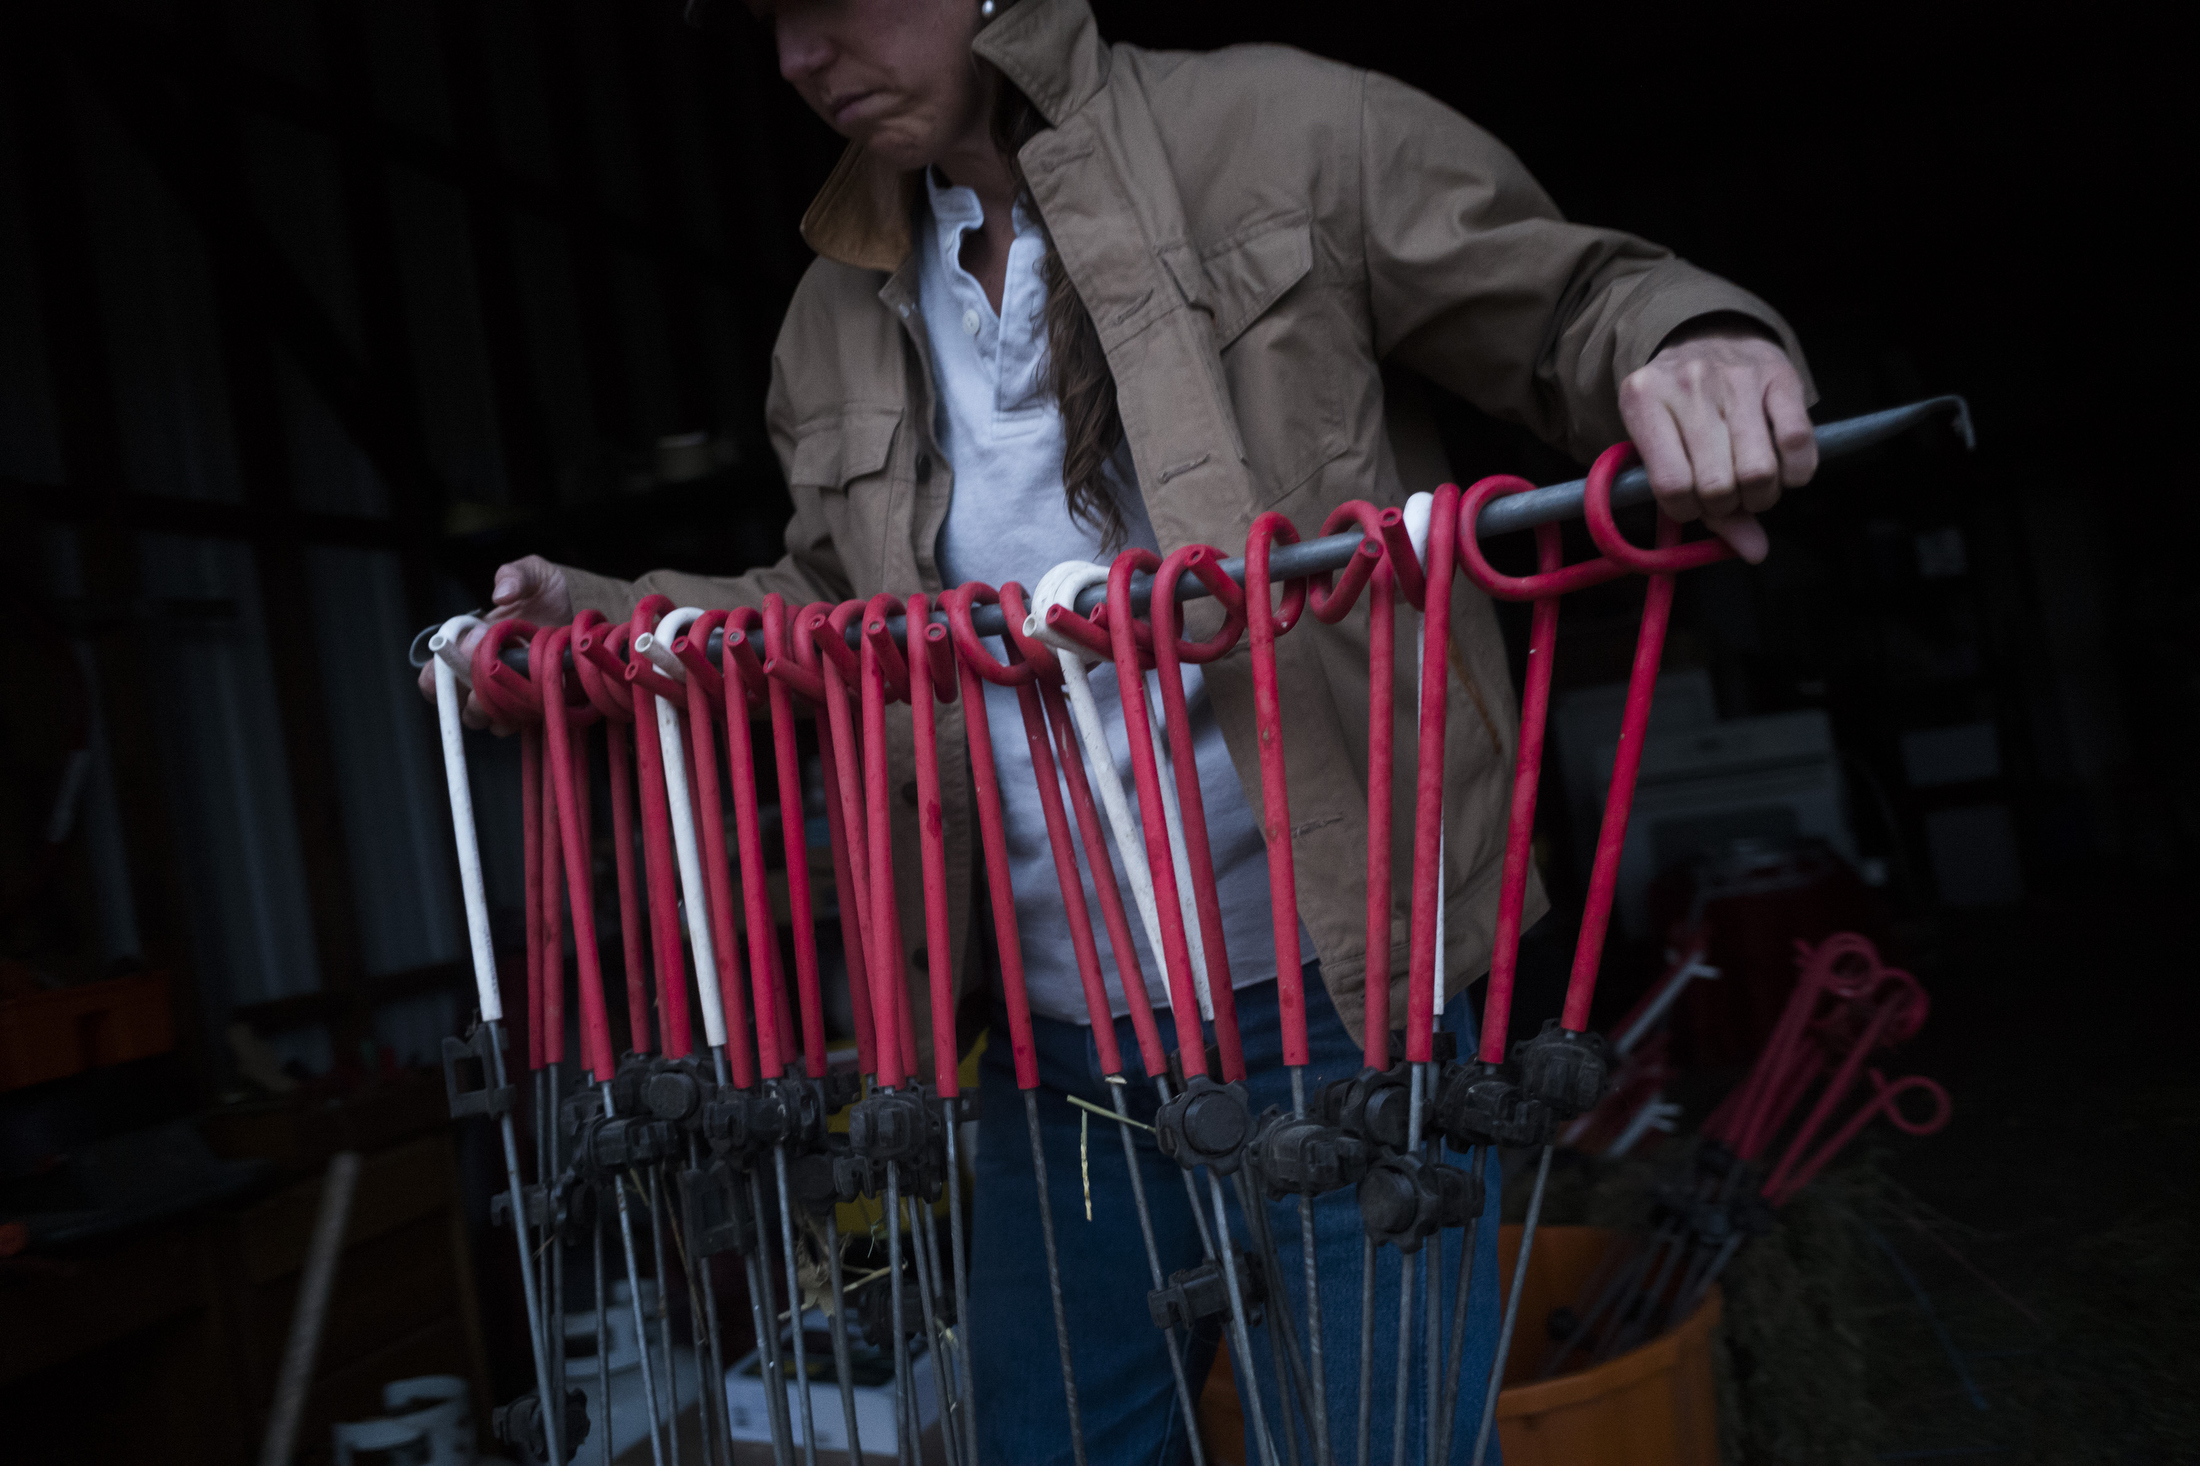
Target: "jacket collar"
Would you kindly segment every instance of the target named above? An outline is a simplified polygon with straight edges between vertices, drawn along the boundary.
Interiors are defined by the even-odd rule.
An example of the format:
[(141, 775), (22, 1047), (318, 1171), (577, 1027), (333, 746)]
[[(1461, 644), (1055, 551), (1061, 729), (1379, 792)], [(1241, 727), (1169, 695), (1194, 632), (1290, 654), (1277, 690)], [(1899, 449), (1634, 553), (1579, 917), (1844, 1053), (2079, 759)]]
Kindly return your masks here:
[[(995, 66), (1028, 97), (1050, 125), (1056, 125), (1091, 99), (1106, 81), (1109, 57), (1086, 0), (1021, 0), (976, 35), (972, 53)], [(819, 255), (858, 268), (895, 272), (908, 256), (912, 245), (911, 216), (922, 183), (917, 173), (894, 170), (851, 143), (805, 214), (800, 227), (803, 238)]]

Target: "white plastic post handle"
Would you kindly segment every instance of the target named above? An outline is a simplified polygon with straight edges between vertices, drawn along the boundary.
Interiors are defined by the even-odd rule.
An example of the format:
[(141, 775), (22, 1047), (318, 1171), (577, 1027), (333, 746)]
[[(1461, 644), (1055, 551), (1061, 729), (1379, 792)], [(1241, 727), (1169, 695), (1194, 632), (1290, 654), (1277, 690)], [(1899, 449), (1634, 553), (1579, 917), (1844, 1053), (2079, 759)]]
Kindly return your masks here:
[[(1118, 852), (1122, 857), (1156, 969), (1166, 966), (1155, 887), (1143, 844), (1140, 821), (1129, 808), (1087, 673), (1084, 650), (1046, 625), (1046, 609), (1055, 604), (1073, 608), (1076, 596), (1089, 586), (1107, 584), (1108, 568), (1087, 562), (1064, 562), (1043, 575), (1033, 596), (1024, 634), (1056, 648), (1065, 681), (1074, 728), (1084, 747), (1089, 779), (1098, 787)], [(1178, 894), (1188, 934), (1195, 989), (1204, 1020), (1213, 1018), (1200, 926), (1188, 876), (1171, 766), (1158, 723), (1157, 705), (1149, 693), (1148, 706), (1156, 726), (1152, 728), (1169, 831), (1171, 855), (1179, 873)]]
[[(1439, 817), (1434, 948), (1435, 952), (1432, 975), (1434, 1017), (1440, 1020), (1445, 1011), (1444, 955), (1445, 951), (1444, 833), (1443, 820)], [(1433, 494), (1422, 492), (1410, 496), (1403, 510), (1403, 519), (1415, 554), (1425, 568), (1428, 561), (1427, 547), (1433, 511)], [(1417, 706), (1426, 697), (1425, 638), (1417, 633), (1415, 637)], [(1436, 696), (1448, 695), (1448, 678), (1440, 678)]]
[[(662, 695), (654, 698), (662, 757), (688, 930), (708, 1047), (723, 1048), (726, 1041), (724, 1014), (718, 986), (707, 891), (701, 865), (692, 800), (688, 784), (679, 709)], [(671, 644), (686, 627), (705, 614), (701, 608), (682, 607), (667, 613), (654, 631), (635, 637), (633, 650), (645, 656), (670, 680), (685, 682), (687, 669), (671, 651)]]
[(481, 1018), (486, 1023), (502, 1022), (503, 1016), (463, 739), (461, 685), (470, 686), (470, 670), (460, 649), (466, 636), (485, 624), (473, 615), (462, 615), (446, 621), (430, 641), (439, 727)]

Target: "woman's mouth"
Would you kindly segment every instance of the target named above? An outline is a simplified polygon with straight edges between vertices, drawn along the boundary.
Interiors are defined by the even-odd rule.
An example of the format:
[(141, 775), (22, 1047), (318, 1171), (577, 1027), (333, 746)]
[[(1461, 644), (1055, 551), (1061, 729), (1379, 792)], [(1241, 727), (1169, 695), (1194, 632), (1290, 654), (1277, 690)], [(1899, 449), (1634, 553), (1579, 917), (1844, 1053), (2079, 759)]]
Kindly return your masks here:
[(873, 112), (883, 99), (884, 94), (880, 90), (872, 89), (829, 100), (828, 104), (830, 116), (835, 127), (843, 129)]

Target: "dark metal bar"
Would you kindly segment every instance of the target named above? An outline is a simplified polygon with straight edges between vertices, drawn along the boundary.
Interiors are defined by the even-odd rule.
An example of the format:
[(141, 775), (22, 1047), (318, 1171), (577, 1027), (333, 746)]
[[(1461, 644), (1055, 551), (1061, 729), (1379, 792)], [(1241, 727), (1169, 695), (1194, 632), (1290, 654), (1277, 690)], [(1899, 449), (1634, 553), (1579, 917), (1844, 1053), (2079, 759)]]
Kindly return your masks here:
[[(1975, 447), (1975, 434), (1965, 398), (1951, 394), (1828, 424), (1815, 430), (1822, 465), (1890, 441), (1923, 424), (1945, 419), (1967, 448)], [(1578, 479), (1507, 497), (1488, 506), (1477, 519), (1476, 535), (1483, 539), (1581, 516), (1586, 479)], [(1363, 537), (1355, 532), (1276, 546), (1271, 556), (1271, 579), (1278, 581), (1339, 570), (1357, 550)], [(1614, 483), (1612, 501), (1618, 508), (1650, 501), (1652, 493), (1646, 472), (1639, 467), (1623, 472)], [(980, 636), (999, 636), (1007, 629), (999, 607), (987, 606), (975, 610), (972, 623)], [(1200, 600), (1211, 593), (1189, 572), (1175, 587), (1178, 601)], [(1150, 576), (1134, 577), (1130, 596), (1135, 610), (1143, 614), (1149, 605), (1152, 587)], [(426, 628), (415, 637), (409, 654), (414, 667), (427, 665), (427, 641), (438, 627)], [(1087, 614), (1106, 599), (1105, 589), (1095, 586), (1078, 596), (1078, 612)], [(526, 672), (526, 647), (512, 646), (503, 653), (507, 666)], [(1245, 576), (1242, 557), (1222, 561), (1220, 569), (1242, 585)], [(708, 655), (717, 661), (721, 636), (713, 632)], [(897, 641), (903, 635), (898, 621), (890, 623)], [(852, 623), (847, 634), (853, 645), (858, 627)]]

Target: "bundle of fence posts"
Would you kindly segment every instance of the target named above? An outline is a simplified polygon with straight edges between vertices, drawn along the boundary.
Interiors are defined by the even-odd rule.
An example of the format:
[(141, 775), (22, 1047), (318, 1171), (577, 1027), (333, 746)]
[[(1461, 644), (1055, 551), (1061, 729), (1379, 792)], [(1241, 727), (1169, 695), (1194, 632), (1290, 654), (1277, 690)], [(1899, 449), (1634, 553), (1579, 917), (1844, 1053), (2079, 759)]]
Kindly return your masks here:
[[(1651, 496), (1624, 444), (1580, 482), (1541, 489), (1506, 475), (1415, 496), (1404, 507), (1346, 504), (1310, 540), (1275, 513), (1256, 518), (1238, 557), (1204, 544), (1050, 568), (1035, 581), (824, 604), (699, 611), (649, 596), (619, 625), (588, 613), (560, 628), (456, 618), (425, 634), (417, 659), (432, 662), (480, 1008), (476, 1025), (444, 1046), (452, 1113), (496, 1121), (536, 1389), (496, 1412), (500, 1437), (529, 1459), (560, 1462), (645, 1434), (657, 1463), (680, 1459), (682, 1409), (697, 1405), (704, 1460), (730, 1463), (740, 1431), (728, 1399), (717, 1269), (741, 1268), (774, 1460), (889, 1450), (913, 1463), (930, 1419), (953, 1466), (979, 1462), (961, 1127), (973, 1108), (961, 1089), (941, 769), (968, 761), (1013, 1068), (1022, 1095), (1050, 1298), (1070, 1452), (1086, 1459), (1076, 1360), (1038, 1107), (1040, 1080), (1002, 799), (985, 688), (1012, 688), (1101, 1067), (1148, 1262), (1121, 1300), (1165, 1335), (1175, 1407), (1190, 1421), (1204, 1381), (1193, 1368), (1220, 1333), (1260, 1463), (1484, 1459), (1554, 1143), (1606, 1093), (1611, 1056), (1587, 1026), (1676, 575), (1729, 553), (1660, 515), (1653, 549), (1624, 538), (1613, 511)], [(1290, 1103), (1254, 1113), (1184, 669), (1242, 652), (1249, 660), (1275, 951), (1301, 949), (1277, 642), (1306, 621), (1364, 617), (1368, 688), (1366, 1005), (1360, 1071), (1310, 1087), (1306, 997), (1297, 963), (1278, 963), (1280, 1052)], [(1628, 575), (1643, 579), (1644, 606), (1621, 738), (1563, 1012), (1516, 1046), (1509, 1030), (1561, 596)], [(1532, 602), (1533, 623), (1489, 974), (1475, 1054), (1451, 1053), (1442, 1010), (1463, 984), (1445, 969), (1446, 716), (1453, 588), (1462, 574), (1490, 596)], [(1705, 1186), (1730, 1210), (1745, 1181), (1773, 1207), (1903, 1088), (1869, 1076), (1880, 1097), (1817, 1140), (1870, 1049), (1923, 1017), (1914, 988), (1836, 953), (1813, 988), (1843, 1016), (1806, 1011), (1718, 1122), (1734, 1163)], [(459, 702), (466, 688), (520, 741), (526, 1070), (520, 1084), (504, 1030), (504, 983), (490, 928)], [(1573, 1348), (1616, 1349), (1708, 1286), (1732, 1250), (1675, 1223), (1670, 1283), (1624, 1288)], [(1535, 1156), (1526, 1224), (1501, 1321), (1469, 1317), (1497, 1149)], [(812, 723), (847, 992), (829, 994), (818, 945), (799, 723)], [(1136, 1151), (1152, 1143), (1179, 1168), (1201, 1258), (1167, 1268)], [(1962, 402), (1944, 397), (1818, 430), (1829, 461), (1942, 419), (1969, 435)], [(859, 1348), (892, 1372), (889, 1442), (864, 1433), (853, 1360)], [(601, 895), (615, 904), (628, 1045), (618, 1053), (597, 919)], [(913, 825), (925, 941), (904, 941), (897, 819)], [(612, 1274), (623, 1276), (639, 1389), (613, 1389)], [(1411, 770), (1393, 744), (1400, 631), (1415, 649)], [(1537, 573), (1500, 575), (1478, 541), (1528, 528), (1537, 534)], [(1319, 1234), (1342, 1209), (1358, 1239), (1347, 1277), (1322, 1266)], [(1751, 1169), (1810, 1093), (1821, 1097), (1769, 1175)], [(1393, 871), (1393, 787), (1408, 779), (1410, 867)], [(598, 760), (610, 806), (610, 893), (597, 891)], [(1599, 553), (1563, 566), (1557, 523), (1579, 515)], [(850, 1015), (853, 1065), (828, 1062), (827, 1008)], [(938, 707), (959, 701), (966, 747), (940, 747)], [(1406, 952), (1390, 950), (1396, 890), (1410, 909)], [(779, 859), (768, 857), (763, 788), (777, 797)], [(1093, 695), (1091, 668), (1115, 672), (1113, 715)], [(1217, 601), (1195, 640), (1179, 602)], [(1404, 1029), (1393, 1035), (1392, 972), (1403, 967)], [(1150, 1127), (1133, 1119), (1132, 1084), (1151, 1087)], [(1355, 1319), (1323, 1314), (1323, 1293), (1356, 1299)], [(1132, 923), (1163, 970), (1150, 993)], [(829, 1331), (829, 1368), (805, 1323), (814, 1308)], [(1136, 1068), (1115, 1035), (1119, 1007), (1133, 1026)], [(566, 1054), (568, 995), (578, 1011), (579, 1054)], [(577, 1339), (566, 1315), (581, 1292), (591, 1303)], [(877, 1221), (844, 1238), (847, 1206)]]

